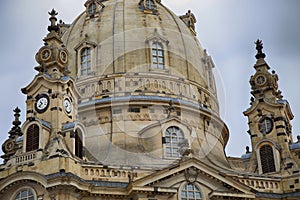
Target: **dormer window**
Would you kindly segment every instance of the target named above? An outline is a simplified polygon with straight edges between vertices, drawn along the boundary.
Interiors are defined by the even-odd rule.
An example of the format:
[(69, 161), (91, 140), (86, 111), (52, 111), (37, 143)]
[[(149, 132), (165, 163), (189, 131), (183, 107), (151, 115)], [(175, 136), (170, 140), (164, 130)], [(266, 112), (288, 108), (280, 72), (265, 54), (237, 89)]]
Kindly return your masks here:
[(87, 75), (91, 74), (91, 49), (88, 47), (87, 47), (81, 50), (81, 75)]
[(89, 0), (85, 3), (86, 9), (86, 20), (88, 20), (94, 18), (99, 17), (101, 12), (105, 6), (100, 2), (102, 1), (96, 0)]
[(140, 9), (146, 14), (155, 14), (155, 16), (158, 12), (157, 13), (157, 8), (156, 1), (154, 0), (141, 0), (139, 4)]
[(157, 69), (165, 69), (165, 65), (164, 52), (163, 46), (162, 44), (158, 42), (154, 42), (152, 45), (152, 68)]
[(85, 34), (85, 39), (74, 48), (75, 52), (76, 50), (76, 54), (77, 62), (76, 60), (77, 75), (78, 78), (87, 76), (92, 75), (94, 75), (94, 70), (93, 66), (95, 65), (95, 53), (97, 45), (97, 44), (93, 42), (88, 40), (88, 36), (89, 35)]
[(89, 5), (88, 8), (88, 12), (90, 15), (94, 15), (96, 12), (97, 7), (96, 3), (93, 3)]
[(155, 8), (155, 4), (153, 0), (145, 0), (145, 8), (148, 10), (153, 10)]
[(148, 53), (149, 51), (149, 61), (148, 59), (149, 67), (150, 71), (163, 72), (168, 72), (169, 61), (168, 50), (169, 41), (160, 34), (159, 34), (157, 29), (154, 29), (154, 33), (146, 40), (149, 50)]

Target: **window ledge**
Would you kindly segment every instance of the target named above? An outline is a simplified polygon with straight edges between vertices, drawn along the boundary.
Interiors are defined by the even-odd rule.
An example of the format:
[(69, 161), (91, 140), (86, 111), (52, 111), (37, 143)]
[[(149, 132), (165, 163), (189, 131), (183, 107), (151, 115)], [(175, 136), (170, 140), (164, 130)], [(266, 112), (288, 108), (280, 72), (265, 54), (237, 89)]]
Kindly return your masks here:
[(152, 68), (151, 67), (150, 72), (163, 73), (169, 73), (169, 70), (167, 69), (160, 69)]

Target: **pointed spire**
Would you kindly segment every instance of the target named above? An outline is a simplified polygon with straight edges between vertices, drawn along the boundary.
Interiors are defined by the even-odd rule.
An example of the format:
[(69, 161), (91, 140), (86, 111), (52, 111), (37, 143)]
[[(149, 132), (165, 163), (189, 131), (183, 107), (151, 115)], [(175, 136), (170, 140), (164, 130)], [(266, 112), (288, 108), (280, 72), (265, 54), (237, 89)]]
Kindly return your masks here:
[(56, 23), (57, 21), (56, 15), (58, 15), (58, 14), (53, 8), (51, 12), (48, 12), (48, 13), (51, 17), (50, 16), (49, 20), (51, 23), (50, 27), (49, 25), (48, 27), (48, 31), (50, 32), (55, 31), (57, 34), (59, 29), (59, 28)]
[(16, 113), (14, 114), (15, 120), (11, 123), (14, 125), (10, 131), (9, 132), (10, 136), (8, 137), (12, 138), (15, 138), (22, 135), (22, 132), (20, 127), (21, 123), (19, 119), (21, 110), (17, 107), (17, 108), (13, 110)]
[(52, 11), (47, 13), (50, 15), (49, 21), (52, 23), (48, 27), (49, 34), (43, 39), (44, 43), (44, 46), (40, 48), (40, 49), (36, 55), (36, 60), (40, 65), (34, 68), (41, 74), (48, 74), (51, 78), (55, 79), (59, 79), (63, 76), (67, 76), (69, 74), (68, 67), (68, 51), (63, 43), (63, 42), (59, 33), (60, 31), (59, 25), (57, 24), (57, 20), (56, 15), (59, 15), (53, 8)]
[(257, 53), (255, 57), (257, 58), (255, 59), (262, 59), (260, 58), (264, 59), (266, 56), (264, 52), (263, 54), (262, 48), (263, 50), (263, 45), (262, 40), (257, 39), (256, 43), (255, 41)]

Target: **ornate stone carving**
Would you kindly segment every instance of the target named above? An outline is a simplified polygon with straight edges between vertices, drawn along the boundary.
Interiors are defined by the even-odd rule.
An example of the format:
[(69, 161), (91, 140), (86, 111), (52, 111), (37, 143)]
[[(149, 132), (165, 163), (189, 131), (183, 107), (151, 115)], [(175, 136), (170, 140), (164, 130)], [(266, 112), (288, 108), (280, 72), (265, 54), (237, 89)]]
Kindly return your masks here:
[(188, 12), (184, 15), (180, 16), (180, 20), (181, 18), (182, 20), (188, 27), (194, 35), (196, 35), (195, 28), (195, 24), (197, 21), (194, 15), (191, 11), (192, 10), (188, 10)]
[(192, 183), (196, 182), (198, 175), (198, 171), (194, 168), (189, 168), (185, 170), (185, 177), (187, 181), (187, 182)]
[(8, 139), (4, 142), (2, 146), (2, 150), (5, 154), (0, 157), (3, 158), (5, 163), (11, 158), (11, 156), (15, 155), (19, 147), (18, 143), (16, 141), (17, 138), (23, 135), (23, 134), (20, 127), (21, 123), (19, 119), (21, 110), (17, 107), (18, 108), (14, 109), (15, 114), (14, 115), (15, 119), (12, 124), (14, 125), (9, 132), (9, 139)]
[(49, 32), (48, 35), (44, 39), (45, 45), (42, 47), (40, 49), (36, 55), (36, 61), (41, 65), (35, 68), (35, 69), (41, 73), (46, 73), (46, 74), (50, 75), (50, 77), (54, 79), (58, 79), (69, 74), (70, 73), (67, 66), (68, 64), (68, 59), (69, 55), (68, 51), (64, 45), (59, 34), (59, 27), (56, 23), (57, 20), (56, 15), (58, 14), (54, 9), (48, 14), (52, 17), (49, 18), (51, 25), (47, 27)]
[(185, 139), (178, 144), (179, 148), (179, 150), (178, 151), (183, 158), (188, 157), (191, 153), (192, 155), (193, 151), (190, 147), (189, 141), (186, 139)]

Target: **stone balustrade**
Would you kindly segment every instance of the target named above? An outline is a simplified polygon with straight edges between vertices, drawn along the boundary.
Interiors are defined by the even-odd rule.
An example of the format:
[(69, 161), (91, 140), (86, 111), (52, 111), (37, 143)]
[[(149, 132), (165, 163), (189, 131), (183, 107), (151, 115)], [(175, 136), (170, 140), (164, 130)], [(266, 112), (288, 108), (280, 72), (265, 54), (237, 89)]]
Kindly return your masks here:
[(239, 181), (250, 187), (262, 192), (265, 191), (265, 192), (269, 192), (271, 191), (275, 193), (283, 191), (282, 190), (282, 188), (280, 184), (280, 181), (269, 180), (257, 179), (239, 179)]
[(130, 178), (131, 180), (138, 177), (138, 174), (129, 170), (119, 169), (114, 169), (104, 168), (100, 166), (99, 167), (97, 166), (93, 167), (84, 167), (82, 168), (83, 172), (83, 176), (87, 177), (87, 179), (98, 180), (109, 178), (110, 179), (114, 179), (118, 181), (123, 181), (128, 182)]
[(37, 157), (37, 152), (29, 152), (24, 154), (23, 154), (19, 156), (16, 156), (15, 161), (16, 164), (21, 164), (27, 162), (34, 161)]

